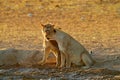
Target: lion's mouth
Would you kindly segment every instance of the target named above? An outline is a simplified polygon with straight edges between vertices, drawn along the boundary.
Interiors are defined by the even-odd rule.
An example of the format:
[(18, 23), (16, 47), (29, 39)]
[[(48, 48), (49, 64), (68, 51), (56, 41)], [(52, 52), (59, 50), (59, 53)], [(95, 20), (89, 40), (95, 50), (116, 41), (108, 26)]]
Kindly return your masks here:
[(49, 40), (51, 39), (46, 35), (46, 39)]
[(50, 40), (50, 38), (46, 38), (49, 40)]

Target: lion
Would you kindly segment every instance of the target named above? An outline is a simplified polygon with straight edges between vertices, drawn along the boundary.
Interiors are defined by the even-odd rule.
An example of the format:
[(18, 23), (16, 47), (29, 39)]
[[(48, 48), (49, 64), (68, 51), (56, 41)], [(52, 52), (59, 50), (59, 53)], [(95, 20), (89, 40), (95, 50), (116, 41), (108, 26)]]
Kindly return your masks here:
[[(51, 52), (55, 55), (56, 59), (56, 67), (59, 67), (61, 63), (61, 57), (59, 48), (57, 42), (54, 40), (49, 40), (46, 38), (47, 29), (44, 29), (43, 27), (42, 31), (43, 37), (43, 41), (44, 55), (42, 61), (41, 60), (40, 64), (43, 65), (45, 64), (50, 53)], [(45, 26), (49, 28), (49, 25), (47, 25)], [(44, 33), (45, 31), (46, 33)], [(43, 25), (42, 24), (42, 26), (43, 26)]]
[[(61, 30), (54, 28), (54, 25), (50, 24), (45, 24), (47, 25), (42, 25), (43, 27), (43, 32), (45, 35), (46, 39), (51, 40), (55, 40), (57, 42), (59, 49), (61, 53), (61, 67), (71, 68), (69, 67), (71, 67), (71, 63), (73, 63), (73, 64), (82, 66), (84, 65), (83, 69), (84, 68), (90, 68), (95, 62), (95, 61), (89, 53), (83, 46), (84, 45), (82, 45), (76, 40), (68, 34), (64, 32)], [(46, 26), (49, 25), (49, 27)], [(48, 31), (45, 31), (46, 30)]]

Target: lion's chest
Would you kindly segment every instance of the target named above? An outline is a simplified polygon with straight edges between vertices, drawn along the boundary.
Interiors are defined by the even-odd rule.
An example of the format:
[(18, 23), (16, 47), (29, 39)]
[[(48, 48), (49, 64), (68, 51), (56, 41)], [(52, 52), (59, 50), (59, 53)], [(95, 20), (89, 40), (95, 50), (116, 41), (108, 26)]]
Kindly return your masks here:
[(61, 43), (58, 44), (60, 51), (64, 51), (63, 52), (67, 49), (65, 49), (63, 44)]

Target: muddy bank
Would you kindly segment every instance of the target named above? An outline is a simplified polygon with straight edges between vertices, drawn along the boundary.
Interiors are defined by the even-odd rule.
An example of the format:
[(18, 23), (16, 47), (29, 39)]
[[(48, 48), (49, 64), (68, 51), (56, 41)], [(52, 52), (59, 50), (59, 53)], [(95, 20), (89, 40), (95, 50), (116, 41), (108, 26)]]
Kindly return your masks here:
[(115, 80), (119, 80), (120, 78), (120, 71), (106, 69), (104, 68), (94, 69), (90, 69), (84, 70), (77, 67), (68, 69), (58, 69), (51, 67), (47, 68), (49, 67), (41, 67), (39, 68), (36, 67), (32, 68), (16, 68), (4, 69), (0, 69), (0, 79), (3, 80), (11, 80), (15, 79), (14, 80), (18, 79), (23, 80), (37, 80), (41, 79), (46, 80), (59, 80), (74, 79), (72, 80), (76, 79), (78, 80), (91, 79), (100, 79), (100, 80), (104, 79)]
[[(113, 53), (113, 56), (111, 52), (111, 54), (104, 53), (111, 50), (105, 50), (93, 51), (96, 53), (92, 54), (91, 54), (97, 62), (96, 63), (92, 68), (88, 69), (81, 69), (80, 67), (76, 66), (72, 66), (72, 68), (68, 69), (59, 69), (55, 67), (55, 58), (53, 56), (49, 58), (46, 64), (42, 66), (43, 65), (33, 64), (40, 61), (42, 57), (43, 56), (39, 55), (38, 54), (38, 50), (37, 53), (35, 52), (37, 51), (19, 50), (10, 49), (6, 50), (2, 50), (0, 51), (5, 53), (1, 53), (2, 55), (5, 54), (4, 57), (8, 54), (8, 55), (5, 60), (9, 61), (7, 58), (8, 57), (10, 58), (9, 54), (10, 55), (13, 56), (16, 52), (17, 54), (16, 56), (19, 56), (19, 60), (18, 60), (18, 57), (14, 57), (14, 61), (17, 62), (16, 63), (12, 65), (1, 65), (0, 68), (0, 80), (33, 80), (37, 80), (41, 79), (46, 80), (59, 80), (64, 79), (62, 80), (71, 79), (83, 80), (88, 79), (98, 79), (102, 80), (104, 79), (115, 80), (119, 80), (120, 78), (120, 55), (118, 54)], [(23, 61), (21, 62), (28, 63), (25, 65), (21, 65), (19, 61)], [(32, 64), (28, 66), (25, 66), (29, 64)], [(19, 55), (18, 54), (22, 54), (21, 56)], [(26, 57), (24, 57), (25, 55), (26, 53)], [(19, 62), (15, 61), (15, 60), (17, 60)], [(27, 54), (30, 53), (32, 54)], [(99, 54), (102, 53), (104, 54)], [(36, 54), (37, 54), (38, 55), (34, 55)]]

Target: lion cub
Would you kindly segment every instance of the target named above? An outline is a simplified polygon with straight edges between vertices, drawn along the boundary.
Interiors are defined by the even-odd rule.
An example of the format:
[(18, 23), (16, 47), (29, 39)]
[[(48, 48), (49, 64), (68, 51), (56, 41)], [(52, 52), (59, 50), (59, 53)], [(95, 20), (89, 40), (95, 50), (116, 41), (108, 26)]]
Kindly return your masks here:
[[(83, 46), (84, 45), (82, 45), (76, 40), (68, 34), (58, 29), (56, 29), (55, 30), (54, 25), (50, 24), (45, 24), (47, 25), (42, 25), (43, 27), (43, 32), (45, 36), (48, 40), (56, 40), (57, 44), (58, 42), (59, 49), (61, 52), (61, 67), (64, 67), (65, 66), (69, 68), (70, 66), (71, 68), (71, 63), (78, 65), (84, 65), (82, 64), (86, 65), (82, 68), (89, 68), (94, 64), (94, 60), (93, 59), (89, 53)], [(50, 25), (49, 26), (49, 27), (46, 26)], [(45, 31), (46, 30), (48, 31)]]
[[(43, 63), (44, 65), (51, 51), (55, 56), (56, 58), (56, 67), (59, 67), (61, 63), (61, 57), (58, 45), (56, 41), (54, 40), (49, 40), (46, 38), (47, 29), (42, 28), (42, 32), (44, 40), (43, 38), (43, 40), (44, 54), (42, 61), (39, 63), (43, 65)], [(48, 28), (51, 26), (47, 25), (45, 26)], [(46, 33), (44, 33), (45, 31)]]

